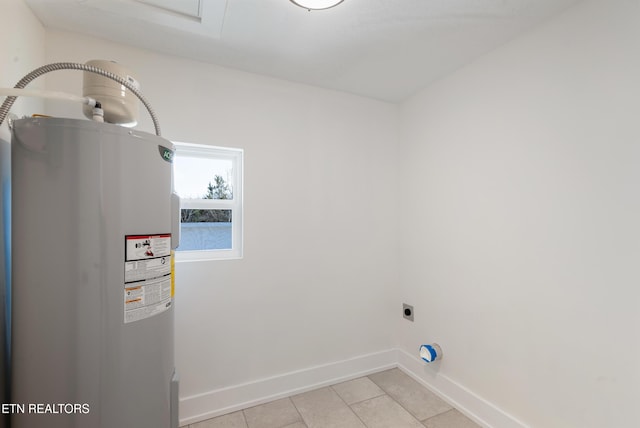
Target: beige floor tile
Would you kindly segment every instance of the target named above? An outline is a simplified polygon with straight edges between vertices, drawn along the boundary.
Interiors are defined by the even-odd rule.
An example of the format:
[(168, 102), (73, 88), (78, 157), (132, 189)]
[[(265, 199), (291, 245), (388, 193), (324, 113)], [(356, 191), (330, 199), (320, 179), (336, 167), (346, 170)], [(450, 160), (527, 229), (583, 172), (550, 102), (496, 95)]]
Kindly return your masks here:
[(395, 401), (387, 395), (384, 395), (379, 397), (368, 400), (352, 405), (352, 409), (368, 428), (423, 428), (422, 424)]
[(365, 428), (360, 420), (331, 387), (326, 387), (291, 397), (294, 404), (309, 428)]
[(280, 428), (298, 422), (302, 422), (300, 415), (289, 398), (285, 398), (244, 410), (246, 421), (249, 428)]
[(307, 425), (302, 422), (297, 422), (295, 423), (281, 428), (307, 428)]
[(480, 426), (465, 416), (457, 410), (453, 409), (442, 414), (430, 418), (422, 423), (428, 428), (480, 428)]
[(334, 385), (332, 387), (341, 398), (349, 405), (376, 397), (380, 396), (385, 394), (376, 384), (366, 377), (362, 377), (349, 381)]
[(244, 417), (241, 411), (232, 413), (221, 416), (207, 420), (194, 424), (189, 425), (189, 428), (247, 428)]
[(369, 378), (390, 396), (397, 401), (418, 420), (424, 420), (452, 409), (452, 407), (397, 368), (370, 375)]

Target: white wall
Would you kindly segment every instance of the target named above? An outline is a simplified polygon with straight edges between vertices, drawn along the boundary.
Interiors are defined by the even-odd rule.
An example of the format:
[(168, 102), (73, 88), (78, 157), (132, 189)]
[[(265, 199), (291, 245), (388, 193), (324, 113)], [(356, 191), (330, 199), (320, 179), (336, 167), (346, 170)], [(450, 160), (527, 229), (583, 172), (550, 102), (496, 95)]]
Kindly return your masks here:
[[(26, 74), (33, 69), (41, 65), (44, 59), (44, 43), (45, 31), (40, 23), (22, 1), (0, 0), (0, 63), (0, 87), (12, 87)], [(9, 146), (10, 136), (6, 121), (0, 127), (0, 402), (5, 403), (5, 374), (3, 369), (5, 362), (5, 297), (5, 289), (8, 273), (7, 255), (5, 250), (8, 246), (8, 232), (9, 228), (8, 219), (10, 192), (10, 153)], [(19, 116), (36, 111), (42, 111), (42, 104), (39, 100), (23, 98), (18, 98), (14, 104), (11, 112)], [(35, 81), (28, 87), (35, 88), (44, 87), (44, 81)], [(0, 414), (0, 427), (4, 427), (7, 422)], [(0, 103), (4, 102), (5, 97), (0, 97)]]
[[(639, 139), (640, 84), (639, 0), (589, 1), (422, 91), (402, 106), (401, 143), (398, 152), (398, 114), (396, 106), (153, 53), (70, 33), (48, 31), (44, 57), (44, 31), (21, 2), (1, 1), (0, 29), (15, 28), (24, 39), (0, 46), (3, 85), (11, 85), (30, 69), (47, 62), (116, 59), (136, 71), (169, 139), (244, 148), (246, 181), (245, 259), (238, 261), (178, 264), (177, 356), (183, 404), (193, 397), (209, 397), (212, 391), (391, 348), (398, 343), (406, 356), (414, 355), (419, 344), (436, 341), (445, 349), (443, 361), (417, 371), (428, 382), (443, 378), (512, 415), (517, 424), (539, 427), (639, 427), (636, 402), (640, 396), (640, 348), (635, 340), (640, 322), (637, 258), (640, 254)], [(81, 93), (80, 72), (55, 72), (46, 77), (47, 88)], [(77, 106), (47, 103), (47, 113), (81, 118)], [(416, 322), (399, 321), (398, 308), (401, 300), (416, 306)], [(142, 112), (140, 129), (152, 130), (151, 122)], [(38, 104), (19, 109), (21, 114), (40, 110)], [(404, 225), (401, 241), (397, 239), (399, 217)], [(395, 255), (400, 248), (400, 267)]]
[[(397, 306), (390, 297), (397, 278), (397, 228), (395, 202), (397, 187), (397, 106), (372, 100), (291, 83), (119, 45), (71, 33), (47, 31), (47, 62), (64, 61), (84, 62), (96, 58), (117, 60), (136, 72), (144, 93), (158, 113), (165, 137), (178, 141), (243, 148), (245, 152), (245, 247), (243, 260), (177, 264), (176, 357), (181, 379), (180, 394), (183, 399), (243, 383), (392, 348), (391, 317)], [(48, 89), (81, 92), (81, 72), (53, 72), (47, 80)], [(74, 105), (48, 104), (48, 114), (81, 117), (79, 108)], [(143, 111), (141, 127), (151, 132), (152, 126)], [(189, 408), (182, 407), (181, 419), (194, 416)]]
[[(8, 0), (0, 0), (0, 37), (3, 41), (0, 45), (0, 87), (12, 87), (27, 73), (43, 64), (45, 48), (44, 49), (45, 31), (38, 19), (34, 16), (28, 7), (22, 1)], [(42, 109), (42, 102), (34, 98), (18, 98), (10, 112), (20, 116)], [(45, 80), (41, 77), (29, 84), (28, 88), (44, 88)], [(0, 132), (0, 138), (9, 140), (8, 129), (4, 123)], [(0, 97), (0, 101), (4, 102), (4, 97)]]
[(444, 360), (419, 374), (426, 380), (446, 377), (532, 427), (607, 427), (628, 428), (640, 426), (640, 348), (638, 340), (640, 314), (640, 2), (636, 0), (588, 1), (424, 90), (402, 105), (403, 229), (400, 298), (415, 306), (415, 324), (396, 322), (401, 348), (414, 356), (419, 343), (434, 341), (443, 347)]

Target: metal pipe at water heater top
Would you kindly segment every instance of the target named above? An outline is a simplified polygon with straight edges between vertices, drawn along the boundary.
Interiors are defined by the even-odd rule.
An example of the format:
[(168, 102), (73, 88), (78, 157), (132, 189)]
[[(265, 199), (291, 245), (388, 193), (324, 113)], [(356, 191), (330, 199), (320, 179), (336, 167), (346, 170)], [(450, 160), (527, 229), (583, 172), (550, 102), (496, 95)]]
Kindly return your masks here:
[(0, 88), (0, 96), (11, 96), (15, 97), (19, 96), (34, 97), (74, 102), (78, 102), (93, 107), (96, 105), (96, 100), (89, 97), (83, 97), (68, 93), (63, 92), (34, 89), (8, 88)]
[[(101, 75), (115, 81), (129, 89), (143, 104), (149, 113), (153, 122), (155, 130), (157, 136), (161, 136), (160, 125), (153, 109), (149, 103), (135, 85), (130, 82), (125, 78), (93, 66), (85, 64), (63, 62), (61, 63), (54, 63), (39, 67), (26, 75), (14, 86), (14, 88), (21, 89), (25, 88), (29, 83), (38, 77), (52, 71), (61, 70), (77, 70), (84, 71)], [(8, 96), (0, 107), (0, 125), (3, 123), (11, 108), (16, 99), (16, 96)]]

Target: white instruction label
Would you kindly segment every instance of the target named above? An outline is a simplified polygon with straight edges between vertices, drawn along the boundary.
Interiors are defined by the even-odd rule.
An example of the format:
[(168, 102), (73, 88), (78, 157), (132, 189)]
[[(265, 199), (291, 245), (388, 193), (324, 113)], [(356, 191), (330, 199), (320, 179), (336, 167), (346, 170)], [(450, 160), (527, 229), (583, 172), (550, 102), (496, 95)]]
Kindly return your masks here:
[(167, 310), (172, 305), (171, 292), (171, 277), (168, 275), (164, 277), (131, 284), (124, 289), (124, 308), (125, 317), (124, 322), (127, 323), (144, 319)]
[(171, 234), (160, 234), (158, 235), (131, 235), (125, 236), (124, 289), (124, 324), (145, 319), (169, 309), (172, 304), (172, 273)]
[(171, 273), (171, 263), (170, 256), (165, 256), (152, 259), (126, 262), (125, 263), (125, 283), (155, 278), (166, 275)]

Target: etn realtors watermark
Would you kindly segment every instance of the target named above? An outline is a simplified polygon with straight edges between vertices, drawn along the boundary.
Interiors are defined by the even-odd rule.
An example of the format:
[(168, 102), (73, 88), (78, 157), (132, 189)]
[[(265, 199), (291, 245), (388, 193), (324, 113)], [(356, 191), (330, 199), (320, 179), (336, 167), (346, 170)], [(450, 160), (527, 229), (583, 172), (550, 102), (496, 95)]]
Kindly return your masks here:
[(22, 404), (18, 403), (2, 403), (0, 406), (0, 413), (3, 414), (86, 414), (90, 413), (90, 406), (86, 403), (26, 403)]

